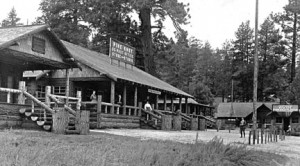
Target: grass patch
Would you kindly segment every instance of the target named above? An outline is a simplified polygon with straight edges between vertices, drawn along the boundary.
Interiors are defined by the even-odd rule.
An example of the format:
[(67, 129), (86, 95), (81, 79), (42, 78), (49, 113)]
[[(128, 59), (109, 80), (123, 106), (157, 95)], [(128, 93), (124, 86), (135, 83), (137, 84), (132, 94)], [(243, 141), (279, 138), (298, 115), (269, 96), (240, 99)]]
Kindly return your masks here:
[(288, 161), (287, 157), (265, 152), (252, 150), (247, 150), (245, 145), (224, 145), (221, 139), (215, 138), (208, 143), (186, 144), (168, 141), (144, 140), (143, 141), (136, 138), (106, 134), (80, 135), (58, 135), (41, 131), (17, 130), (2, 130), (0, 133), (0, 165), (13, 165), (32, 166), (36, 165), (67, 166), (73, 166), (77, 165), (84, 166), (114, 165), (133, 166), (148, 166), (153, 165), (170, 166), (174, 165), (179, 166), (208, 165), (262, 165), (266, 166), (271, 165), (278, 165), (286, 163)]

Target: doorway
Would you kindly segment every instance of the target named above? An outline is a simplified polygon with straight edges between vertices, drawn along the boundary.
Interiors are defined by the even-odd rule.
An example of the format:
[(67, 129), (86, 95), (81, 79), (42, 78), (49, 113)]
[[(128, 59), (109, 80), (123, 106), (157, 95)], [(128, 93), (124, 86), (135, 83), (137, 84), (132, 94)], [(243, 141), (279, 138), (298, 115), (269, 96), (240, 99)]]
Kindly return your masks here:
[(287, 131), (288, 129), (289, 124), (290, 126), (290, 118), (286, 117), (285, 116), (283, 123), (284, 123), (283, 126), (284, 131)]

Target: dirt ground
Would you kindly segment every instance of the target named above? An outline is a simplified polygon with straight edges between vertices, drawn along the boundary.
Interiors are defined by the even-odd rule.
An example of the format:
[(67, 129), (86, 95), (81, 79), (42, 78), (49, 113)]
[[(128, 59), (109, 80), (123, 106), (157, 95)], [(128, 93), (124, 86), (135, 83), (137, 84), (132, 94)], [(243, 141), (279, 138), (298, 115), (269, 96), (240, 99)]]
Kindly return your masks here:
[(300, 159), (300, 137), (290, 136), (286, 136), (284, 141), (278, 140), (278, 142), (270, 142), (266, 144), (262, 144), (248, 145), (248, 137), (249, 131), (246, 131), (246, 138), (240, 138), (239, 129), (229, 131), (227, 130), (220, 130), (218, 133), (216, 130), (198, 131), (189, 131), (185, 130), (179, 131), (168, 131), (154, 130), (132, 129), (104, 129), (102, 130), (91, 130), (91, 132), (100, 133), (106, 133), (118, 135), (128, 136), (135, 137), (139, 138), (143, 140), (151, 139), (168, 140), (180, 142), (185, 143), (195, 143), (198, 132), (198, 142), (200, 141), (207, 142), (216, 137), (222, 138), (225, 144), (231, 143), (238, 144), (246, 144), (248, 148), (252, 148), (265, 151), (276, 153), (290, 157)]

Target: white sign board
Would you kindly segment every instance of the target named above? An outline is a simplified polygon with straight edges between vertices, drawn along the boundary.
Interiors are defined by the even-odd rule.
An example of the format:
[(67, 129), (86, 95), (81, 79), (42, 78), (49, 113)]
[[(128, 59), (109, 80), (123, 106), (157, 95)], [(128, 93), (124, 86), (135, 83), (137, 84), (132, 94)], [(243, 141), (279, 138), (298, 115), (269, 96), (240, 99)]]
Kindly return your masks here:
[(159, 95), (161, 95), (161, 92), (156, 90), (150, 89), (148, 89), (148, 92), (151, 93)]
[(273, 111), (278, 112), (289, 112), (289, 113), (293, 112), (297, 112), (299, 111), (298, 106), (299, 105), (281, 105), (277, 104), (279, 105), (275, 104), (277, 105), (273, 105)]

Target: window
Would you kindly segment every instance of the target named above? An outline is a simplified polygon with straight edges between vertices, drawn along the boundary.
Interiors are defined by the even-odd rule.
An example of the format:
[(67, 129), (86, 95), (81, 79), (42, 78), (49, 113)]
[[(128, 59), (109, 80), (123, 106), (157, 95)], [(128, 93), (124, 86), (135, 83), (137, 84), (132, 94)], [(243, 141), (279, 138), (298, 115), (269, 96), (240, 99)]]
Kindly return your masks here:
[(34, 36), (32, 38), (32, 50), (35, 52), (42, 53), (40, 54), (45, 54), (45, 40)]
[(55, 95), (60, 95), (65, 96), (66, 92), (66, 87), (62, 86), (55, 86), (53, 92)]
[(43, 85), (38, 85), (38, 87), (36, 91), (36, 97), (39, 99), (44, 99), (45, 97), (45, 86)]
[(276, 117), (276, 123), (282, 123), (282, 118), (280, 117)]
[(297, 117), (292, 117), (292, 123), (299, 123), (299, 118)]

